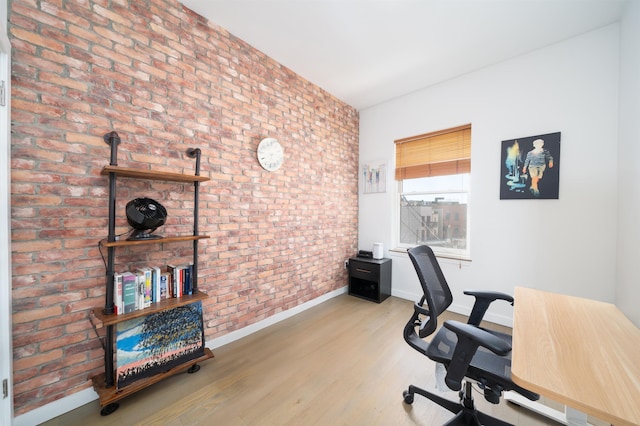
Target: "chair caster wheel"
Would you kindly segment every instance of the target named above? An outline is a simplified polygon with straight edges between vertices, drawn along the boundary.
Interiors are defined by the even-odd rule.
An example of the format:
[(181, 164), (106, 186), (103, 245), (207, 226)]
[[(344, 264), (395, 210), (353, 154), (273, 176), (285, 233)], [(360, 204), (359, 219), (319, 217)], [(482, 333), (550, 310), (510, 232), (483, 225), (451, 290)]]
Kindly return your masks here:
[(414, 395), (407, 391), (404, 391), (403, 394), (404, 401), (405, 403), (410, 405), (411, 404), (414, 402)]
[(101, 409), (100, 414), (102, 416), (107, 416), (111, 414), (116, 411), (119, 407), (119, 403), (110, 403)]

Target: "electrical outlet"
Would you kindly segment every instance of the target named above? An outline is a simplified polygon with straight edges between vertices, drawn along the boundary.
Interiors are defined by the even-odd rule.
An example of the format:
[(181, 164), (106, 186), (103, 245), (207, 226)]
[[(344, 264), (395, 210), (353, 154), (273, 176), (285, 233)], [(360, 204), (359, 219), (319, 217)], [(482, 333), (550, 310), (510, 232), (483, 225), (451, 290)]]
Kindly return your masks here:
[(346, 259), (344, 262), (344, 269), (348, 269), (349, 263), (348, 259), (347, 261)]

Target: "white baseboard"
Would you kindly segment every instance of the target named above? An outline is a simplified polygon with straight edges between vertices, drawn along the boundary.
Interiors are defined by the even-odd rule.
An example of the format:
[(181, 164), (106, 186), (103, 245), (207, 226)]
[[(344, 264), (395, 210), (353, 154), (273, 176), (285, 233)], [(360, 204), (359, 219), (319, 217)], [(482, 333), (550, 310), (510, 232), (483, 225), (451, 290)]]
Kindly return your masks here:
[[(97, 399), (98, 395), (92, 388), (88, 388), (33, 410), (14, 418), (14, 426), (33, 426), (37, 425), (80, 407)], [(274, 315), (259, 322), (235, 331), (205, 343), (205, 346), (211, 349), (217, 348), (235, 341), (247, 336), (269, 326), (291, 317), (330, 299), (338, 296), (347, 292), (349, 287), (345, 286), (288, 310)]]
[(98, 399), (98, 395), (92, 388), (88, 388), (43, 406), (35, 409), (17, 417), (14, 420), (14, 426), (33, 426), (38, 425), (95, 400)]
[(332, 298), (336, 297), (347, 292), (348, 287), (346, 286), (325, 294), (317, 298), (297, 306), (291, 309), (281, 312), (263, 320), (238, 330), (229, 333), (206, 343), (207, 347), (212, 350), (240, 339), (295, 315), (313, 307)]
[(401, 291), (403, 290), (397, 290), (392, 288), (392, 296), (407, 300), (413, 301), (415, 302), (419, 301), (421, 296), (411, 292)]

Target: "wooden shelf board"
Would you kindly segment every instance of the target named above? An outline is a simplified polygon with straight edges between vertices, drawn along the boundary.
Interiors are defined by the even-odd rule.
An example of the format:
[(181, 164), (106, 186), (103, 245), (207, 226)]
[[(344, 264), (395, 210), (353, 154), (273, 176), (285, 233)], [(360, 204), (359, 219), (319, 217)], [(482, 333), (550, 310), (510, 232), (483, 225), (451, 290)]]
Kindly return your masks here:
[(132, 312), (120, 315), (112, 314), (107, 315), (103, 313), (104, 308), (94, 308), (92, 311), (96, 318), (105, 326), (114, 325), (129, 320), (149, 315), (154, 313), (172, 309), (181, 306), (187, 305), (208, 298), (208, 294), (199, 291), (193, 295), (187, 295), (177, 298), (166, 299), (159, 302), (154, 303), (149, 307), (144, 309), (136, 310)]
[(200, 182), (209, 181), (210, 177), (167, 172), (154, 171), (150, 170), (129, 168), (118, 166), (107, 165), (102, 169), (101, 174), (104, 175), (109, 175), (109, 173), (115, 173), (117, 176), (143, 179), (169, 181), (178, 182)]
[(110, 242), (106, 241), (102, 241), (102, 246), (107, 247), (131, 246), (138, 245), (153, 244), (186, 241), (191, 241), (196, 240), (207, 239), (210, 237), (207, 235), (186, 235), (184, 236), (167, 236), (157, 239), (135, 240), (127, 241), (129, 240), (122, 240)]
[(99, 394), (100, 405), (103, 407), (109, 404), (117, 401), (160, 381), (182, 371), (190, 366), (214, 357), (213, 352), (209, 349), (205, 347), (203, 356), (186, 362), (163, 373), (157, 374), (148, 378), (140, 379), (121, 389), (116, 389), (115, 386), (109, 387), (106, 386), (105, 374), (103, 373), (91, 377), (95, 391)]

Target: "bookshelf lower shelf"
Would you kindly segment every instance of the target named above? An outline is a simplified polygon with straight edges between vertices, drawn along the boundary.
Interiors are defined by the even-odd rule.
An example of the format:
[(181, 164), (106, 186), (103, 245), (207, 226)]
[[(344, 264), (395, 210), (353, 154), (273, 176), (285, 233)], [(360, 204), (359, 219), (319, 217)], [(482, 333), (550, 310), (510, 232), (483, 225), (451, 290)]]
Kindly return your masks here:
[(205, 347), (203, 356), (188, 361), (164, 372), (148, 378), (141, 379), (121, 389), (116, 389), (115, 386), (107, 387), (104, 372), (91, 377), (94, 388), (99, 397), (100, 405), (103, 407), (117, 401), (143, 389), (164, 379), (180, 372), (198, 363), (214, 357), (213, 352), (209, 349)]
[(205, 293), (199, 291), (194, 294), (182, 296), (178, 298), (169, 298), (153, 304), (147, 308), (133, 311), (129, 313), (119, 315), (113, 314), (105, 315), (102, 308), (94, 308), (92, 311), (93, 315), (105, 326), (113, 325), (136, 318), (145, 316), (153, 313), (167, 310), (193, 303), (206, 299), (209, 296)]

